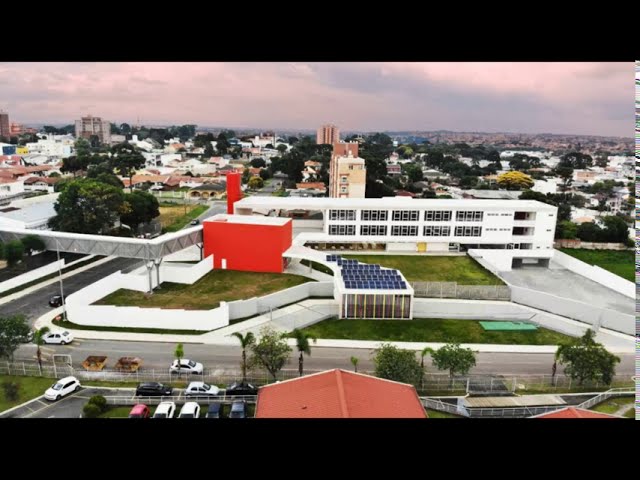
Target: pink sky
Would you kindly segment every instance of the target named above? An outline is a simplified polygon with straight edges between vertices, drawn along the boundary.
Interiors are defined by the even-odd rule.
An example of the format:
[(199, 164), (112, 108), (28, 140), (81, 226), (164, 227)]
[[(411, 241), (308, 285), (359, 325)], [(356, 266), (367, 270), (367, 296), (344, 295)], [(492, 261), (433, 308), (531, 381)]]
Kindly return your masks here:
[(137, 118), (148, 124), (174, 124), (193, 123), (204, 126), (250, 127), (262, 128), (313, 129), (326, 122), (336, 123), (344, 130), (407, 130), (506, 131), (528, 133), (567, 133), (632, 137), (634, 132), (634, 63), (623, 63), (10, 63), (0, 64), (0, 109), (9, 112), (12, 121), (47, 123), (70, 123), (81, 115), (92, 114), (119, 123), (135, 123)]

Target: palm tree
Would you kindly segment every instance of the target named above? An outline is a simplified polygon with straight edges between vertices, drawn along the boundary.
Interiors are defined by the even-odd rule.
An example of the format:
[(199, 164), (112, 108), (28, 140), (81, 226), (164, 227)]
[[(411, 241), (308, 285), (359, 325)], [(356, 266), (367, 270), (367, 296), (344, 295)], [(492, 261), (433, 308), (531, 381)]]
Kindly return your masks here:
[(242, 370), (242, 382), (246, 383), (247, 360), (246, 357), (246, 349), (255, 342), (255, 337), (252, 332), (248, 332), (244, 335), (239, 332), (235, 332), (231, 335), (239, 339), (242, 349), (242, 362), (241, 366)]
[(359, 360), (357, 357), (353, 356), (350, 359), (351, 362), (354, 367), (354, 372), (358, 373), (357, 372), (357, 367)]
[(309, 339), (313, 339), (313, 343), (316, 343), (317, 340), (315, 336), (311, 334), (303, 332), (295, 328), (292, 333), (292, 334), (296, 341), (296, 346), (299, 352), (299, 375), (302, 376), (303, 374), (303, 354), (311, 355)]
[(45, 326), (35, 331), (33, 337), (33, 341), (37, 346), (37, 358), (40, 369), (42, 369), (41, 350), (40, 346), (44, 345), (44, 336), (50, 331), (49, 327)]

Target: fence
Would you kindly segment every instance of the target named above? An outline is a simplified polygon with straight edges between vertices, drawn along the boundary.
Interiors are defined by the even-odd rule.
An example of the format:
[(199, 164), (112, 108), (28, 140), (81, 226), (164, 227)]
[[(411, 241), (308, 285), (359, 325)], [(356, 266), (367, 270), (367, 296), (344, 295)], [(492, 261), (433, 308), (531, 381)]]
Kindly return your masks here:
[(414, 297), (439, 298), (468, 299), (479, 300), (496, 300), (511, 301), (511, 292), (510, 287), (503, 285), (488, 286), (484, 285), (460, 285), (456, 282), (409, 282), (414, 290)]
[(610, 398), (630, 395), (635, 396), (636, 392), (631, 388), (613, 388), (592, 398), (584, 402), (578, 406), (579, 408), (588, 409)]
[(582, 249), (603, 250), (625, 250), (630, 249), (622, 243), (615, 243), (593, 242), (585, 242), (580, 240), (566, 239), (556, 239), (554, 242), (554, 248), (578, 248)]

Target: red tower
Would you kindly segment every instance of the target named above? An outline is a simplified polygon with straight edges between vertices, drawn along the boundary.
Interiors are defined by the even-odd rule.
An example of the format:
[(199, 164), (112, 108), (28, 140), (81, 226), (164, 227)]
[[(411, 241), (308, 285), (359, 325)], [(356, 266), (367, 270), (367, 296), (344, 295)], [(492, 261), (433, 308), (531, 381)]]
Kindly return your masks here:
[(231, 172), (226, 175), (227, 204), (227, 214), (234, 215), (234, 203), (242, 198), (241, 183), (241, 175), (236, 172)]

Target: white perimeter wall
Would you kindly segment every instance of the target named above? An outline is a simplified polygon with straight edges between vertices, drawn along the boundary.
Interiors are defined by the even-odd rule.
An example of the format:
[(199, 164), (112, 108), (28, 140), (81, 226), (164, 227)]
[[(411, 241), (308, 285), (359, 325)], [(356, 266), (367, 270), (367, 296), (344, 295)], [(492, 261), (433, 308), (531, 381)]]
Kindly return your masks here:
[(0, 283), (0, 293), (7, 291), (33, 281), (56, 272), (65, 266), (65, 259), (59, 260), (44, 266), (30, 271), (26, 273), (22, 274)]
[(386, 242), (386, 251), (391, 252), (401, 251), (405, 251), (416, 252), (417, 250), (417, 246), (415, 241), (408, 243), (396, 243)]
[(624, 279), (621, 277), (599, 267), (590, 265), (561, 251), (555, 250), (554, 252), (553, 261), (557, 263), (566, 269), (585, 277), (606, 287), (631, 298), (636, 298), (636, 292), (635, 283)]
[(542, 292), (511, 285), (512, 301), (518, 303), (566, 317), (595, 326), (599, 326), (630, 335), (635, 335), (635, 316), (611, 310), (600, 308), (595, 306)]

